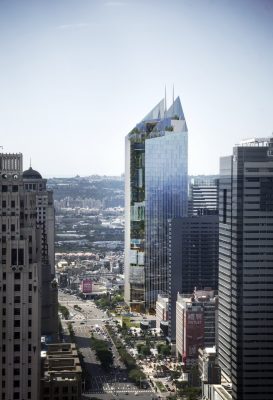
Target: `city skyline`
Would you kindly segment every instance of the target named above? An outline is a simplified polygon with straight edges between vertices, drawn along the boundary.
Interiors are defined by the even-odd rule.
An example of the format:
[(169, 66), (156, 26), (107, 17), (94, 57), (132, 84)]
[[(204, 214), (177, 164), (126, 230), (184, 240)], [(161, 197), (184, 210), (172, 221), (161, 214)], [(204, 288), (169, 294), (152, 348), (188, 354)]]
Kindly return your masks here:
[(172, 89), (175, 85), (175, 95), (180, 92), (190, 132), (189, 139), (189, 174), (216, 174), (219, 169), (218, 159), (237, 142), (244, 138), (270, 135), (273, 126), (270, 106), (273, 100), (271, 74), (273, 63), (272, 19), (273, 9), (271, 1), (246, 0), (213, 2), (208, 0), (192, 2), (186, 1), (115, 1), (81, 0), (77, 2), (66, 0), (36, 2), (29, 0), (22, 2), (15, 0), (11, 2), (2, 1), (0, 5), (1, 90), (0, 107), (0, 132), (5, 152), (23, 152), (26, 166), (31, 156), (33, 166), (45, 176), (67, 176), (99, 174), (116, 175), (123, 173), (124, 144), (123, 137), (130, 129), (132, 121), (140, 121), (144, 111), (164, 95), (164, 89), (166, 84), (168, 107), (172, 101)]

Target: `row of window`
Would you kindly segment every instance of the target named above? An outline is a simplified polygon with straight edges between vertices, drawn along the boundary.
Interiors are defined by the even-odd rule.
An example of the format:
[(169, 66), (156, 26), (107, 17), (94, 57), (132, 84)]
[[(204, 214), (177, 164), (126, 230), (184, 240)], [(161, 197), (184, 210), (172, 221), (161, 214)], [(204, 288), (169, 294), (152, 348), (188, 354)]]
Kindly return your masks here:
[[(13, 339), (20, 339), (21, 337), (21, 333), (20, 331), (18, 332), (14, 332), (13, 337)], [(5, 340), (6, 338), (6, 332), (2, 332), (2, 339)], [(28, 332), (28, 339), (31, 339), (32, 337), (32, 332)], [(16, 351), (18, 350), (13, 350)]]
[[(16, 280), (21, 278), (21, 274), (20, 272), (16, 272), (15, 274), (14, 272), (14, 279)], [(3, 272), (2, 279), (5, 280), (6, 280), (6, 272)], [(32, 278), (32, 272), (29, 272), (28, 276), (31, 281)]]
[[(15, 352), (19, 352), (21, 351), (21, 347), (20, 344), (14, 344), (14, 348), (13, 351)], [(20, 357), (14, 357), (14, 363), (20, 363)], [(6, 350), (6, 345), (4, 344), (2, 344), (2, 352), (4, 353)], [(28, 344), (28, 351), (32, 351), (32, 344), (30, 344), (32, 343)]]

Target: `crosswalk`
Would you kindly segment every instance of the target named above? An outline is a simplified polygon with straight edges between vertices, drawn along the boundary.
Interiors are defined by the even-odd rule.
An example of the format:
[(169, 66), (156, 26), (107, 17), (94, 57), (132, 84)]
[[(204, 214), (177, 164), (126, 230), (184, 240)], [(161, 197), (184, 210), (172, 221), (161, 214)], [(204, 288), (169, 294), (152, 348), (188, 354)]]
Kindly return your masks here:
[(99, 389), (93, 389), (87, 390), (82, 394), (95, 394), (112, 393), (140, 393), (138, 394), (145, 393), (153, 393), (153, 391), (148, 389), (147, 390), (143, 390), (121, 389), (116, 388), (114, 389), (103, 389), (105, 390)]

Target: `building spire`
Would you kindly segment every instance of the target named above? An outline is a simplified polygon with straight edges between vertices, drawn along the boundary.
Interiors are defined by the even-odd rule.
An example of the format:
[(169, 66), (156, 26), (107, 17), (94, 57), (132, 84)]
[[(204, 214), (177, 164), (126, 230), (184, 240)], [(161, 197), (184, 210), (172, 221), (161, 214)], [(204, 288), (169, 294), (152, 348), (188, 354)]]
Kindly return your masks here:
[(173, 85), (173, 105), (174, 103), (174, 83)]
[(164, 105), (164, 117), (166, 117), (167, 107), (167, 100), (166, 87), (166, 83), (165, 86), (165, 90)]

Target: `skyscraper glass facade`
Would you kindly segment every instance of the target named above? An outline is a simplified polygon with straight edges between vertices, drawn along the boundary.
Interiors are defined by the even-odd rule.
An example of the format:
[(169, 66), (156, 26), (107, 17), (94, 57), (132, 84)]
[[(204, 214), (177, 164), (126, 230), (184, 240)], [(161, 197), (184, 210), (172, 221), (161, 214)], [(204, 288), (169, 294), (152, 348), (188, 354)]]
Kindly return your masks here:
[(125, 205), (125, 299), (134, 309), (153, 308), (158, 294), (167, 294), (167, 279), (168, 263), (167, 259), (168, 219), (178, 216), (187, 216), (187, 160), (188, 156), (187, 131), (186, 123), (179, 98), (177, 98), (168, 111), (165, 107), (164, 99), (126, 136)]

